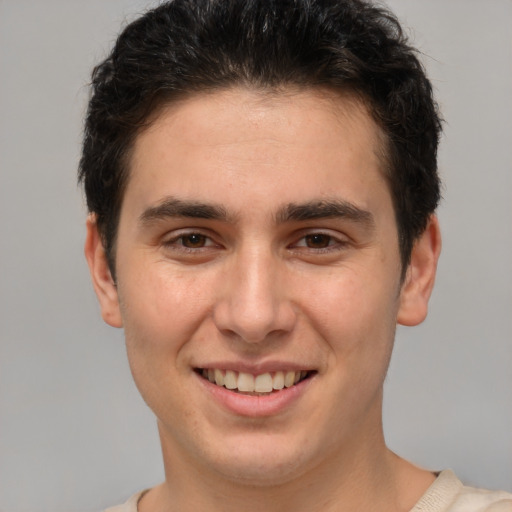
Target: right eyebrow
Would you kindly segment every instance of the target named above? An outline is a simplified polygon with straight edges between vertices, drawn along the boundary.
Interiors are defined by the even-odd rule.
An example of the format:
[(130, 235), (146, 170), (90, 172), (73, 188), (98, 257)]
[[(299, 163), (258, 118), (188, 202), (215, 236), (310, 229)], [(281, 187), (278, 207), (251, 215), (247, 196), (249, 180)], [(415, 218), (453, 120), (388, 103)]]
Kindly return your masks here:
[(179, 217), (228, 221), (230, 217), (224, 207), (220, 205), (200, 202), (196, 201), (183, 200), (172, 197), (167, 197), (157, 205), (148, 208), (140, 215), (139, 219), (142, 224), (147, 224), (168, 218)]

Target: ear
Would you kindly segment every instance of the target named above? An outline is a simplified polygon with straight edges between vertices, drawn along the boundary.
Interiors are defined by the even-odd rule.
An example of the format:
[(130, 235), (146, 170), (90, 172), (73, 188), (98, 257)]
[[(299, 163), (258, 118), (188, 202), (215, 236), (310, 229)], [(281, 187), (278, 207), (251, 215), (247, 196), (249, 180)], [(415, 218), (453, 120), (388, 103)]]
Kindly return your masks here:
[(397, 318), (397, 323), (407, 326), (413, 326), (421, 323), (426, 318), (428, 310), (428, 303), (434, 284), (436, 274), (437, 264), (441, 249), (441, 235), (438, 221), (436, 216), (432, 215), (424, 232), (415, 242), (412, 250), (411, 259), (401, 290), (400, 299), (400, 305)]
[(87, 231), (84, 249), (85, 256), (87, 260), (93, 285), (99, 302), (103, 320), (108, 324), (114, 327), (122, 327), (122, 321), (119, 304), (117, 288), (110, 271), (102, 241), (97, 226), (95, 214), (90, 214), (87, 219), (86, 225)]

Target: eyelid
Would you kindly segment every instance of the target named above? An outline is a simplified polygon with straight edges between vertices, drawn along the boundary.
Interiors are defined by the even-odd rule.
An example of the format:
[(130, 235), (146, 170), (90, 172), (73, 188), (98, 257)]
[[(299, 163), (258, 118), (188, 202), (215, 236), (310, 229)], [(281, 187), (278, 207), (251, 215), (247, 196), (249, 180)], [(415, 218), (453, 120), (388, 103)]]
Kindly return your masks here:
[(336, 238), (330, 235), (323, 233), (311, 233), (313, 234), (308, 234), (301, 237), (294, 245), (296, 247), (305, 247), (309, 249), (313, 249), (315, 250), (322, 249), (322, 247), (314, 248), (316, 247), (311, 247), (307, 245), (307, 239), (310, 237), (319, 236), (324, 237), (329, 239), (326, 247), (323, 247), (323, 249), (330, 247), (340, 242)]
[[(221, 245), (215, 239), (215, 238), (210, 231), (203, 228), (183, 228), (174, 230), (166, 234), (162, 239), (162, 245), (168, 247), (174, 247), (179, 250), (188, 251), (195, 251), (195, 252), (213, 247), (220, 247)], [(196, 248), (191, 248), (178, 244), (179, 240), (192, 235), (198, 235), (204, 237), (208, 243), (205, 246)]]
[(334, 232), (328, 229), (306, 229), (308, 230), (303, 230), (296, 234), (294, 238), (295, 242), (289, 245), (292, 247), (305, 247), (312, 250), (318, 250), (320, 249), (310, 248), (304, 243), (299, 245), (298, 242), (305, 241), (306, 238), (310, 236), (320, 235), (321, 236), (329, 237), (333, 243), (328, 245), (329, 246), (323, 249), (327, 249), (328, 247), (341, 246), (345, 245), (351, 242), (350, 236), (339, 232)]

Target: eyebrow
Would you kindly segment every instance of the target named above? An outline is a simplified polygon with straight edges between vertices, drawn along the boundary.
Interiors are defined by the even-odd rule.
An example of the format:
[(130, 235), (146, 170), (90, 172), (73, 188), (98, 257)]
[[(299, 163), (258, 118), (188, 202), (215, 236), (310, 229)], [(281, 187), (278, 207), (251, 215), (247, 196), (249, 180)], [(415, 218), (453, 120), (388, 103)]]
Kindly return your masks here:
[(342, 200), (325, 200), (313, 201), (301, 204), (290, 203), (278, 211), (276, 218), (276, 223), (281, 223), (293, 221), (302, 221), (333, 218), (343, 218), (356, 223), (364, 225), (369, 228), (375, 228), (375, 219), (371, 212), (362, 209), (352, 203)]
[(162, 220), (166, 218), (179, 217), (204, 219), (225, 221), (229, 221), (231, 217), (223, 206), (214, 204), (209, 204), (201, 202), (188, 200), (182, 200), (172, 197), (168, 197), (157, 205), (146, 209), (139, 217), (142, 224), (148, 224), (154, 221)]
[[(289, 203), (278, 210), (275, 216), (275, 222), (279, 224), (296, 221), (296, 222), (332, 218), (343, 218), (353, 222), (365, 225), (369, 228), (374, 228), (375, 224), (374, 216), (368, 211), (360, 208), (352, 203), (342, 200), (335, 199), (333, 200), (316, 200), (300, 204), (294, 203)], [(168, 197), (155, 206), (147, 208), (140, 216), (141, 224), (148, 224), (152, 222), (175, 217), (206, 219), (227, 222), (234, 222), (237, 218), (228, 212), (222, 205), (190, 200), (183, 200), (172, 197)]]

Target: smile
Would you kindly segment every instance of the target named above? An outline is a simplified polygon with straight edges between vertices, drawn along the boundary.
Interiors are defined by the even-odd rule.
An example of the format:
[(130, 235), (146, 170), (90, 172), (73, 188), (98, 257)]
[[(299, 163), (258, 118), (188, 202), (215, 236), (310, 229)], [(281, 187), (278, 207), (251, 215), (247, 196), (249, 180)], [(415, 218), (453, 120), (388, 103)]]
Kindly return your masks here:
[(225, 370), (208, 368), (195, 370), (204, 378), (216, 385), (238, 393), (251, 394), (269, 394), (284, 388), (289, 388), (309, 377), (313, 372), (305, 370), (299, 371), (283, 371), (269, 372), (257, 375), (253, 375), (249, 373), (239, 372), (231, 370)]

